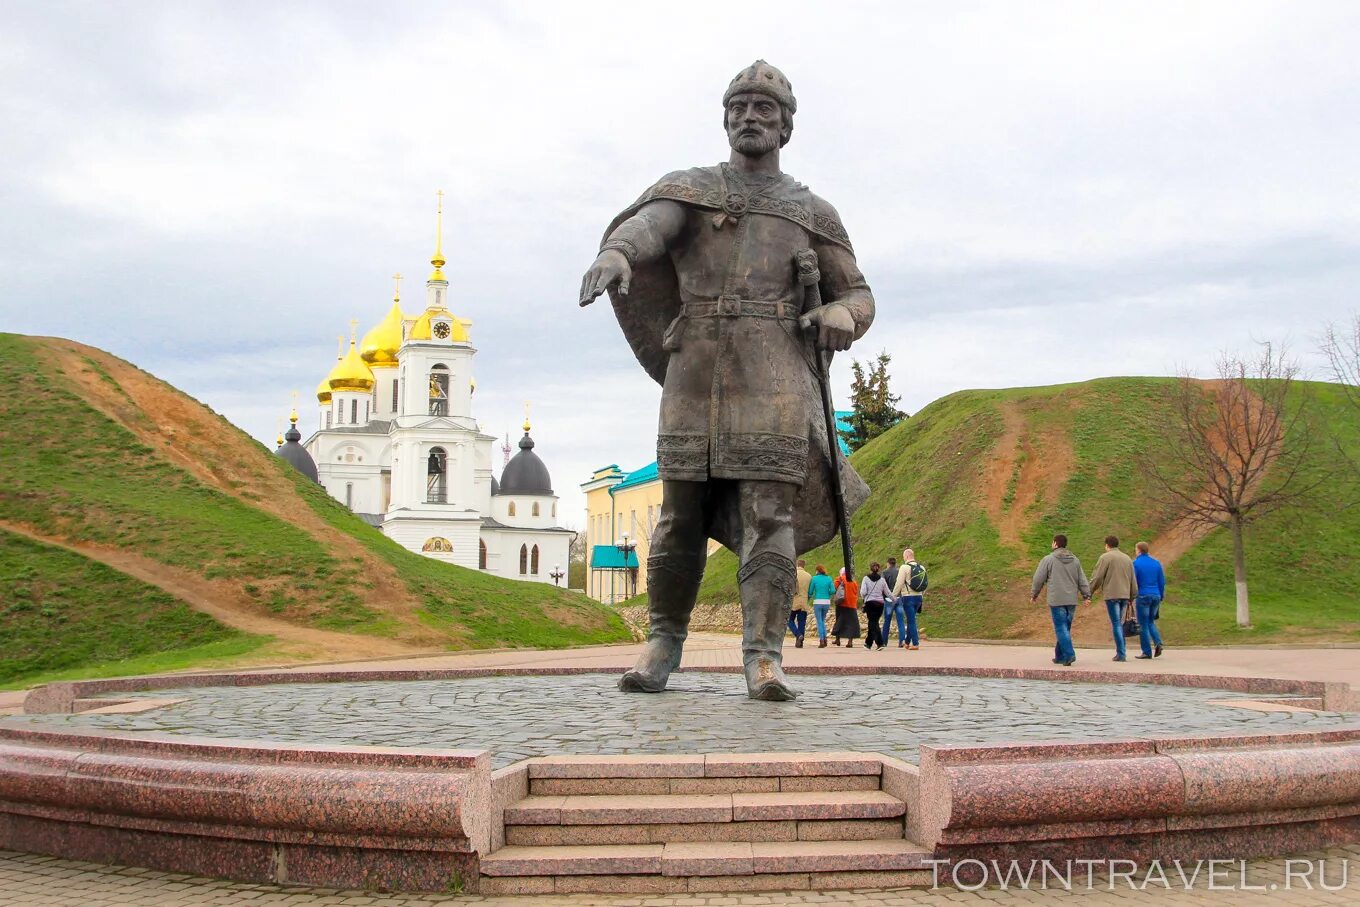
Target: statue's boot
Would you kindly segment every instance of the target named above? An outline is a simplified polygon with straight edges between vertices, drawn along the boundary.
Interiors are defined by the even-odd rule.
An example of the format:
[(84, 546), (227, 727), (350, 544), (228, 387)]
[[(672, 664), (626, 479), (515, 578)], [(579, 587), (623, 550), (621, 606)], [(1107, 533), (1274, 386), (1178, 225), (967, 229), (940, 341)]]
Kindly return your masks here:
[(702, 559), (685, 565), (675, 563), (679, 559), (665, 555), (654, 555), (648, 559), (649, 635), (645, 648), (632, 669), (625, 673), (619, 681), (619, 689), (625, 692), (657, 693), (665, 690), (671, 673), (679, 668), (682, 652), (704, 567)]
[(743, 662), (749, 697), (756, 700), (777, 701), (794, 700), (797, 695), (782, 667), (782, 647), (796, 574), (793, 560), (768, 550), (752, 558), (739, 572), (739, 578), (743, 617)]

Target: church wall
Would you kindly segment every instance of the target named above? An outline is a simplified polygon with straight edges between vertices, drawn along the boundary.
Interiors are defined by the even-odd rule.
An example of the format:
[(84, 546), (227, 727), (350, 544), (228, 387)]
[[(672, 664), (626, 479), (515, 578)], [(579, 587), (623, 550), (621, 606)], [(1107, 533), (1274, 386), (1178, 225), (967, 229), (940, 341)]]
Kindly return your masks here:
[[(550, 572), (556, 564), (565, 572), (568, 566), (571, 534), (565, 531), (551, 532), (524, 532), (511, 529), (485, 529), (482, 536), (488, 541), (488, 550), (495, 550), (499, 554), (496, 574), (508, 578), (529, 581), (552, 583)], [(519, 554), (521, 545), (527, 545), (530, 551), (536, 544), (539, 548), (539, 572), (536, 576), (531, 572), (524, 574), (519, 573)], [(566, 580), (564, 576), (562, 582), (565, 588)], [(531, 560), (528, 568), (533, 569)]]
[(372, 369), (376, 380), (372, 401), (372, 419), (390, 421), (396, 416), (397, 410), (393, 407), (392, 394), (392, 388), (398, 377), (398, 369), (394, 367), (388, 368), (380, 368), (376, 367)]
[[(557, 500), (554, 496), (512, 495), (497, 495), (492, 501), (492, 515), (497, 521), (509, 526), (520, 528), (549, 529), (560, 525), (554, 510)], [(539, 508), (539, 516), (534, 516), (533, 507), (536, 503)], [(515, 507), (514, 516), (509, 513), (511, 502)]]
[(432, 537), (446, 538), (454, 546), (451, 554), (425, 554), (441, 560), (471, 569), (478, 569), (479, 555), (478, 543), (481, 526), (480, 516), (472, 514), (461, 517), (445, 516), (428, 517), (400, 515), (390, 517), (383, 523), (382, 530), (389, 538), (411, 551), (421, 554), (425, 542)]

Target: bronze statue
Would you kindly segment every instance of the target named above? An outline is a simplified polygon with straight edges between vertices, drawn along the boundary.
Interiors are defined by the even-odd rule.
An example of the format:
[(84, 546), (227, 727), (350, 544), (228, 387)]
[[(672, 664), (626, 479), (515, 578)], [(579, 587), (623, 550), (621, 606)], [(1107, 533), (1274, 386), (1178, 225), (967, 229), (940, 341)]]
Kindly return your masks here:
[(838, 466), (848, 513), (865, 500), (868, 488), (841, 456), (820, 415), (817, 373), (820, 351), (844, 351), (867, 330), (874, 316), (874, 301), (835, 208), (780, 170), (780, 150), (790, 139), (797, 104), (787, 78), (769, 63), (758, 61), (735, 76), (723, 96), (724, 124), (732, 154), (725, 164), (674, 172), (662, 178), (611, 223), (596, 259), (582, 280), (579, 303), (584, 307), (606, 291), (639, 363), (663, 386), (657, 452), (664, 499), (648, 559), (650, 633), (645, 652), (618, 685), (627, 692), (660, 692), (678, 665), (706, 559), (706, 540), (715, 539), (736, 553), (743, 615), (743, 660), (750, 698), (783, 701), (797, 696), (782, 669), (782, 645), (795, 579), (795, 556), (833, 538), (839, 524), (831, 486)]

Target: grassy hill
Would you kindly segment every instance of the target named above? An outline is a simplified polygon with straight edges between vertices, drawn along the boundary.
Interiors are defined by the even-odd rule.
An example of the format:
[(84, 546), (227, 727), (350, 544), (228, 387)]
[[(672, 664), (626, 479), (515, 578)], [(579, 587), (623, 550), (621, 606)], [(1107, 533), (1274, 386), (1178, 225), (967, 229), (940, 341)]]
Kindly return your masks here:
[(112, 355), (71, 341), (0, 334), (0, 379), (9, 390), (0, 399), (0, 419), (9, 427), (0, 438), (0, 546), (6, 566), (29, 578), (0, 588), (0, 684), (51, 671), (120, 670), (113, 662), (156, 654), (182, 663), (254, 650), (255, 659), (375, 656), (433, 650), (507, 646), (553, 647), (628, 639), (628, 633), (616, 615), (586, 597), (541, 584), (505, 580), (420, 557), (394, 544), (221, 417), (163, 382)]
[[(1029, 576), (1055, 532), (1064, 532), (1089, 572), (1108, 533), (1118, 535), (1128, 551), (1138, 539), (1148, 540), (1168, 568), (1168, 598), (1161, 624), (1169, 644), (1360, 640), (1360, 565), (1353, 553), (1360, 536), (1360, 505), (1360, 485), (1340, 450), (1360, 453), (1360, 418), (1334, 385), (1300, 384), (1297, 393), (1311, 405), (1322, 437), (1314, 449), (1310, 470), (1334, 474), (1327, 493), (1304, 506), (1270, 515), (1248, 530), (1248, 576), (1252, 598), (1253, 629), (1235, 627), (1230, 541), (1224, 531), (1197, 532), (1171, 522), (1143, 494), (1134, 463), (1144, 452), (1156, 457), (1169, 417), (1163, 395), (1171, 379), (1119, 378), (1040, 388), (961, 392), (942, 398), (857, 452), (851, 460), (872, 487), (872, 498), (852, 519), (858, 570), (911, 546), (930, 570), (931, 584), (923, 626), (935, 637), (1050, 639), (1048, 609), (1028, 604)], [(710, 560), (699, 599), (711, 603), (736, 601), (735, 559), (724, 551)], [(1108, 638), (1108, 624), (1100, 608), (1078, 613), (1077, 638), (1094, 643)], [(809, 563), (840, 569), (839, 541), (807, 554)]]

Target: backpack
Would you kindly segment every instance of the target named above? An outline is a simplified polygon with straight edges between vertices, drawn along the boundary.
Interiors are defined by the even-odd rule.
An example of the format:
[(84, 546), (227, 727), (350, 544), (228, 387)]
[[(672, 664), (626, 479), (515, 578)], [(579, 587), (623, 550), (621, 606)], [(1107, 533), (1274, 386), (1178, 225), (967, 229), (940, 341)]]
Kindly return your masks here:
[(920, 564), (913, 561), (906, 566), (910, 570), (907, 585), (913, 593), (922, 593), (928, 589), (928, 578), (926, 568)]

